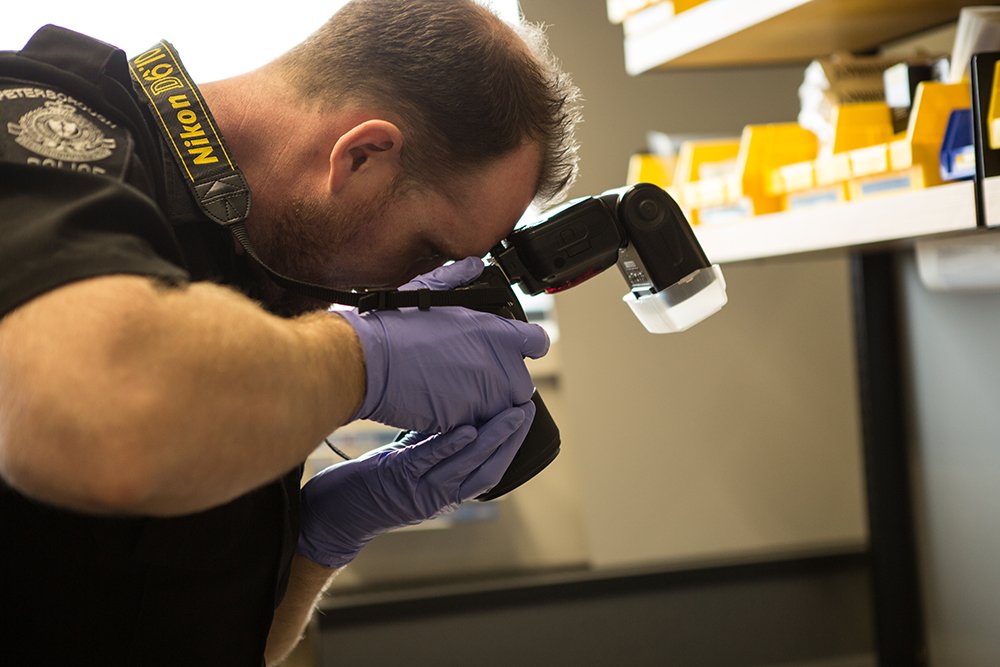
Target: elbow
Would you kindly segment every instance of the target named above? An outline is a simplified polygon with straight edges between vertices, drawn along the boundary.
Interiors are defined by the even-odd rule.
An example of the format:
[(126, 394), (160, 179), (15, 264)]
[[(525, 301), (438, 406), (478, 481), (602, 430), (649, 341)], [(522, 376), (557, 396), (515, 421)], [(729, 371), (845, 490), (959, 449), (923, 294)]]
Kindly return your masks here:
[(128, 515), (141, 513), (148, 499), (151, 485), (150, 463), (136, 443), (115, 434), (109, 435), (83, 429), (77, 423), (71, 428), (59, 426), (50, 418), (41, 423), (37, 419), (33, 428), (4, 428), (0, 438), (0, 473), (7, 484), (23, 495), (39, 502), (82, 513)]
[(169, 340), (169, 328), (162, 325), (159, 300), (146, 279), (110, 277), (77, 283), (43, 294), (0, 319), (0, 472), (7, 483), (24, 495), (43, 502), (80, 511), (107, 513), (133, 513), (140, 511), (150, 491), (155, 469), (155, 453), (170, 449), (154, 442), (179, 420), (165, 409), (171, 393), (158, 373), (150, 370), (152, 363), (144, 353), (151, 341)]

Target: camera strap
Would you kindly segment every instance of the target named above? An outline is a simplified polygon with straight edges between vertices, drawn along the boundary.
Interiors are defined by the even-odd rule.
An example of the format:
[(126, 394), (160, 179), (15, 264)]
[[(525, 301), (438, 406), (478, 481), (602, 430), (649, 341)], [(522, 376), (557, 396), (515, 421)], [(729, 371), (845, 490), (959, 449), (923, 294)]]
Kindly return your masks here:
[(129, 65), (133, 81), (141, 97), (148, 105), (165, 142), (185, 179), (192, 196), (207, 217), (228, 229), (247, 254), (275, 284), (298, 294), (322, 301), (357, 307), (359, 311), (413, 307), (425, 309), (435, 306), (460, 306), (488, 310), (509, 305), (510, 293), (508, 289), (493, 287), (452, 290), (372, 290), (346, 291), (291, 278), (271, 268), (257, 254), (251, 244), (245, 225), (251, 206), (251, 193), (247, 181), (230, 154), (207, 106), (169, 41), (161, 40), (157, 45), (131, 59)]

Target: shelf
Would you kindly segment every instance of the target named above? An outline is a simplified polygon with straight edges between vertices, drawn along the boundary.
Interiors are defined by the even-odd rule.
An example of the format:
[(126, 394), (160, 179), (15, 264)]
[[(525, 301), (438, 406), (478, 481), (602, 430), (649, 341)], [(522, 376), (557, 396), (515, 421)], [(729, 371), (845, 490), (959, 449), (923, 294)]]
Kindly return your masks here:
[[(786, 212), (763, 215), (744, 219), (695, 226), (695, 232), (710, 261), (723, 264), (743, 261), (862, 246), (976, 229), (975, 195), (973, 181), (964, 181), (893, 195), (888, 195), (838, 204), (820, 205)], [(1000, 201), (1000, 176), (985, 180), (986, 199)]]
[(884, 43), (953, 21), (963, 6), (997, 3), (962, 0), (712, 0), (644, 29), (640, 33), (627, 35), (625, 39), (626, 72), (635, 75), (657, 69), (739, 66), (804, 62), (839, 51), (860, 52), (871, 50)]

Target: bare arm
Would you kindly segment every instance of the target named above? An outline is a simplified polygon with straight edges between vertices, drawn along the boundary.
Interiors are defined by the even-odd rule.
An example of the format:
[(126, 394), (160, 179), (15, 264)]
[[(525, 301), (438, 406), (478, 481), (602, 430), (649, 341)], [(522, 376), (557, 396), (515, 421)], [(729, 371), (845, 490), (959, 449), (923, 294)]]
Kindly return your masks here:
[(0, 320), (0, 473), (7, 482), (29, 496), (80, 511), (175, 515), (198, 511), (227, 501), (280, 476), (305, 459), (323, 437), (345, 422), (358, 406), (364, 393), (364, 357), (351, 327), (340, 318), (317, 312), (291, 321), (271, 316), (245, 297), (218, 286), (198, 282), (183, 289), (165, 289), (142, 277), (112, 276), (73, 283), (32, 300)]
[(324, 592), (342, 568), (327, 568), (297, 554), (293, 559), (286, 592), (275, 613), (268, 639), (265, 654), (265, 662), (269, 666), (281, 664), (288, 656), (301, 639), (314, 610)]

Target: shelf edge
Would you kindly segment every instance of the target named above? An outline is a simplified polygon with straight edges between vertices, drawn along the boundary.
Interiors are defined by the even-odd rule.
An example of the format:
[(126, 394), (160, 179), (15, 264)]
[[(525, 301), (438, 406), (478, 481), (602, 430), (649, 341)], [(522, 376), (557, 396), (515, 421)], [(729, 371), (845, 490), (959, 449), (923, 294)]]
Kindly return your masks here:
[(626, 36), (624, 40), (625, 58), (625, 67), (628, 74), (635, 76), (652, 70), (664, 63), (712, 44), (731, 35), (754, 26), (807, 3), (812, 0), (776, 0), (749, 2), (745, 0), (712, 0), (681, 13), (662, 26), (636, 35)]
[[(977, 225), (973, 181), (963, 181), (897, 195), (889, 195), (853, 201), (837, 205), (818, 205), (814, 207), (694, 227), (694, 231), (710, 260), (716, 263), (729, 263), (856, 247), (883, 242), (908, 240), (929, 235), (975, 229)], [(994, 188), (1000, 197), (1000, 178)]]

